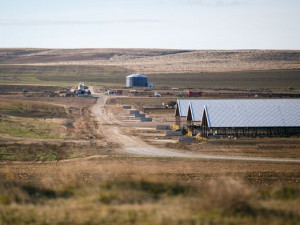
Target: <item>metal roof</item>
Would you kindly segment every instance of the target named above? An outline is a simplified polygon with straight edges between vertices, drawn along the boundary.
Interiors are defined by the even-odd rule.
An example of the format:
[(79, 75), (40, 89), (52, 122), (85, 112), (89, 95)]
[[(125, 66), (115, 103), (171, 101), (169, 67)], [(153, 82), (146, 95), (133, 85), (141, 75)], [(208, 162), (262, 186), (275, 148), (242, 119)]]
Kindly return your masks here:
[(143, 74), (132, 74), (125, 77), (134, 77), (137, 78), (135, 77), (147, 78), (147, 76)]
[(300, 99), (230, 99), (228, 100), (196, 100), (190, 101), (189, 105), (191, 109), (193, 121), (199, 122), (202, 118), (204, 108), (206, 109), (206, 113), (208, 120), (209, 127), (300, 127)]
[[(205, 106), (210, 104), (212, 100), (194, 100), (189, 103), (189, 107), (191, 111), (192, 119), (193, 122), (200, 122), (202, 119), (202, 114), (204, 107)], [(199, 113), (200, 112), (202, 113)]]
[(177, 106), (179, 110), (179, 113), (180, 117), (187, 117), (189, 105), (191, 104), (193, 105), (193, 109), (195, 109), (196, 110), (192, 110), (192, 116), (193, 118), (195, 117), (196, 119), (196, 114), (193, 115), (193, 111), (197, 112), (198, 111), (200, 110), (201, 111), (200, 120), (195, 120), (193, 119), (193, 121), (200, 121), (202, 116), (202, 113), (204, 105), (208, 104), (211, 100), (205, 99), (207, 100), (200, 100), (196, 99), (192, 100), (188, 99), (178, 99), (177, 102)]

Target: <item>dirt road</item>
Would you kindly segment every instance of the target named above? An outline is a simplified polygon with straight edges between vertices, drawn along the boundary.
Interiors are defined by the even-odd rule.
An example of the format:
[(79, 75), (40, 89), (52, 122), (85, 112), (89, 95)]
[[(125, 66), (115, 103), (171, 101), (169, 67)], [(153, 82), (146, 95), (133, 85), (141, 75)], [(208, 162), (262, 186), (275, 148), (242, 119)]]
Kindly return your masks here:
[(194, 158), (224, 160), (254, 161), (273, 162), (289, 162), (300, 163), (300, 159), (285, 159), (271, 158), (255, 157), (233, 156), (214, 155), (194, 153), (188, 153), (171, 149), (167, 149), (159, 148), (149, 145), (140, 139), (136, 137), (127, 135), (121, 132), (119, 127), (120, 121), (116, 118), (114, 116), (113, 112), (109, 112), (105, 107), (106, 102), (108, 98), (106, 95), (98, 94), (92, 91), (93, 96), (98, 98), (96, 103), (92, 109), (92, 111), (97, 120), (99, 124), (99, 131), (106, 140), (110, 142), (118, 144), (120, 146), (119, 151), (124, 152), (130, 154), (143, 156), (164, 157), (171, 157)]

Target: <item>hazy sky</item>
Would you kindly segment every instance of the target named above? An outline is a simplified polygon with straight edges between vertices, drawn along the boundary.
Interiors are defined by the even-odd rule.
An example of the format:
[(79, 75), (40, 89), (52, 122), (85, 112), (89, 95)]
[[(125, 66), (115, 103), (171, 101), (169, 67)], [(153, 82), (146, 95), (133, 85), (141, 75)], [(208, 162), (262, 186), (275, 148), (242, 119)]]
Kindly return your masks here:
[(300, 49), (300, 0), (97, 0), (0, 0), (0, 47), (31, 47), (54, 48), (153, 48), (210, 49)]

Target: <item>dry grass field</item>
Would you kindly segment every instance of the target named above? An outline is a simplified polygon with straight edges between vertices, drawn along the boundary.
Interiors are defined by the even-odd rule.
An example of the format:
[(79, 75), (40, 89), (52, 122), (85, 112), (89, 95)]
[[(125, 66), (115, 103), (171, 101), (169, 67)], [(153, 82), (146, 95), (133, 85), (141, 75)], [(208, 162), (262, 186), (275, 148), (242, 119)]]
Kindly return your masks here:
[(0, 64), (24, 64), (47, 65), (51, 64), (55, 65), (59, 64), (64, 65), (93, 65), (118, 66), (126, 68), (127, 70), (150, 74), (153, 73), (184, 73), (207, 72), (221, 72), (244, 71), (288, 69), (300, 69), (300, 51), (276, 50), (179, 50), (157, 49), (0, 49)]
[(300, 199), (299, 183), (299, 165), (271, 163), (224, 162), (205, 160), (192, 160), (163, 158), (159, 159), (126, 157), (110, 157), (105, 155), (92, 158), (51, 163), (1, 163), (0, 173), (2, 178), (0, 188), (1, 192), (0, 199), (1, 208), (0, 221), (5, 224), (141, 224), (296, 224), (300, 217), (298, 208)]

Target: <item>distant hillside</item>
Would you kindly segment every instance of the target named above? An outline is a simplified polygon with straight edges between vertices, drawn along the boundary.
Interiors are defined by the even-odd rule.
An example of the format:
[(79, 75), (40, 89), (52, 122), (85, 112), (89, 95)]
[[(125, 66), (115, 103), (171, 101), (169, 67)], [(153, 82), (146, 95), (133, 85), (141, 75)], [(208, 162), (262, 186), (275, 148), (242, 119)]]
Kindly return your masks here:
[(17, 64), (40, 65), (105, 65), (122, 67), (129, 70), (144, 73), (184, 73), (207, 72), (253, 71), (258, 70), (275, 70), (300, 69), (300, 50), (204, 50), (178, 50), (156, 49), (0, 49), (0, 64)]

